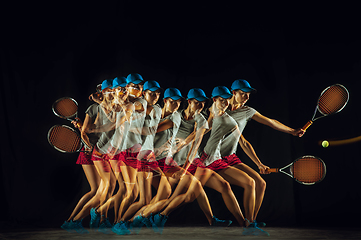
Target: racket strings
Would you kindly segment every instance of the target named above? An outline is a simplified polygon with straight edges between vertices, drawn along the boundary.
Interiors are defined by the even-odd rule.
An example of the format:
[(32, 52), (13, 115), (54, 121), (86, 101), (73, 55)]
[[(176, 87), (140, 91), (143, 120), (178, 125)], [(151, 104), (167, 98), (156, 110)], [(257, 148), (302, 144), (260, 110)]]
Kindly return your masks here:
[(319, 99), (318, 106), (319, 109), (322, 113), (327, 115), (335, 113), (339, 111), (344, 107), (348, 100), (348, 91), (343, 86), (339, 85), (333, 85), (324, 92)]
[(65, 118), (69, 118), (73, 116), (77, 113), (78, 109), (78, 108), (77, 104), (71, 99), (69, 98), (65, 98), (55, 103), (53, 107), (55, 112), (59, 115), (65, 117)]
[(324, 177), (326, 172), (325, 169), (324, 163), (320, 160), (316, 158), (309, 157), (305, 157), (298, 160), (293, 163), (292, 169), (293, 175), (295, 179), (301, 182), (310, 184), (315, 183), (322, 180)]
[(78, 134), (70, 129), (66, 128), (62, 126), (57, 126), (53, 127), (48, 136), (49, 140), (49, 142), (55, 146), (55, 147), (67, 152), (74, 152), (80, 149), (81, 145), (81, 140)]

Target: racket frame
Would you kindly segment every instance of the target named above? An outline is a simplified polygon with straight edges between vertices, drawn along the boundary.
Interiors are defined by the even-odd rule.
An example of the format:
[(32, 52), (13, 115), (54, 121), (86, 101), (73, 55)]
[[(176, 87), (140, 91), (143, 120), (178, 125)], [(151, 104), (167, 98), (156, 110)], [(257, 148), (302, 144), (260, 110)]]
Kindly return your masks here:
[[(287, 165), (281, 168), (271, 168), (266, 171), (269, 173), (276, 172), (274, 173), (280, 172), (292, 178), (297, 182), (304, 185), (313, 185), (320, 182), (325, 178), (326, 172), (326, 166), (323, 160), (318, 157), (317, 157), (310, 155), (305, 155), (294, 160), (294, 161)], [(322, 163), (324, 171), (323, 177), (319, 180), (315, 182), (310, 183), (302, 182), (295, 178), (292, 172), (291, 168), (294, 163), (303, 158), (312, 158), (317, 159)], [(283, 171), (287, 169), (289, 171)]]
[(64, 97), (57, 99), (53, 104), (52, 106), (52, 110), (55, 115), (63, 119), (70, 120), (68, 121), (72, 121), (75, 120), (71, 118), (77, 118), (78, 110), (72, 115), (67, 117), (61, 115), (57, 113), (55, 109), (55, 105), (59, 102), (65, 99), (69, 99), (73, 101), (76, 105), (78, 108), (78, 104), (76, 100), (70, 97)]
[[(64, 153), (68, 153), (83, 152), (88, 153), (92, 151), (80, 150), (85, 146), (89, 147), (83, 140), (80, 136), (78, 132), (74, 129), (73, 128), (66, 125), (54, 125), (48, 130), (47, 139), (50, 145), (58, 151)], [(78, 149), (75, 151), (70, 152), (68, 151), (63, 150), (54, 145), (50, 140), (50, 135), (52, 131), (55, 127), (60, 127), (64, 127), (72, 131), (79, 137), (80, 141), (80, 143)]]
[[(317, 104), (313, 114), (312, 119), (307, 122), (301, 129), (305, 131), (311, 124), (312, 126), (313, 122), (323, 117), (328, 116), (335, 114), (339, 112), (347, 105), (349, 98), (349, 93), (347, 89), (347, 88), (340, 84), (333, 84), (333, 85), (326, 87), (321, 93), (317, 101)], [(323, 94), (330, 88), (337, 85), (344, 89), (347, 93), (347, 99), (343, 106), (337, 111), (333, 113), (327, 114), (324, 113), (320, 111), (319, 106), (319, 102)], [(318, 113), (322, 114), (316, 118), (315, 117), (317, 113)]]

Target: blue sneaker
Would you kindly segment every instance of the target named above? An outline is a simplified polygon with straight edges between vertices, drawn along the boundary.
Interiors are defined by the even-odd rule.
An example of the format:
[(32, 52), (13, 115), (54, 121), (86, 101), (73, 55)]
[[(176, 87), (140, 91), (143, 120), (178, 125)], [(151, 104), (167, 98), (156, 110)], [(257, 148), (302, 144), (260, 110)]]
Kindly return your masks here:
[(152, 228), (152, 221), (151, 223), (152, 213), (148, 218), (144, 217), (142, 217), (142, 221), (144, 225), (148, 228)]
[(98, 228), (100, 223), (101, 218), (100, 214), (96, 211), (96, 208), (92, 208), (90, 211), (90, 215), (91, 217), (89, 226), (91, 227), (89, 228), (95, 229), (93, 228)]
[(165, 224), (168, 219), (168, 216), (161, 215), (159, 212), (158, 214), (156, 214), (153, 218), (153, 223), (157, 228), (157, 232), (161, 234), (162, 234), (163, 230)]
[(242, 235), (260, 236), (270, 236), (269, 233), (263, 230), (258, 227), (257, 226), (255, 223), (251, 223), (247, 228), (244, 228)]
[(61, 226), (61, 228), (71, 233), (76, 233), (76, 230), (72, 227), (71, 226), (73, 221), (71, 220), (69, 221), (65, 221)]
[(139, 215), (135, 217), (132, 222), (129, 223), (129, 226), (132, 231), (133, 232), (137, 234), (139, 234), (139, 233), (141, 229), (144, 224), (142, 220), (143, 220), (143, 217)]
[(256, 220), (252, 221), (255, 223), (257, 227), (265, 227), (266, 225), (266, 223), (262, 222), (257, 222)]
[(103, 220), (102, 224), (101, 222), (98, 229), (98, 231), (103, 233), (106, 234), (110, 234), (112, 233), (112, 229), (113, 225), (110, 222), (108, 218), (106, 218), (104, 222)]
[(85, 234), (90, 233), (83, 227), (82, 223), (83, 219), (75, 221), (72, 220), (68, 222), (63, 224), (61, 227), (69, 232), (74, 233)]
[(214, 215), (212, 218), (212, 222), (211, 226), (214, 227), (227, 227), (233, 222), (230, 220), (221, 220), (217, 218)]
[(157, 226), (154, 221), (154, 216), (151, 216), (148, 218), (150, 223), (151, 223), (151, 226), (154, 232), (158, 233), (159, 231), (158, 227)]
[(127, 222), (122, 222), (124, 221), (120, 222), (119, 222), (112, 227), (112, 231), (117, 234), (120, 235), (127, 235), (131, 234), (131, 233), (127, 226)]

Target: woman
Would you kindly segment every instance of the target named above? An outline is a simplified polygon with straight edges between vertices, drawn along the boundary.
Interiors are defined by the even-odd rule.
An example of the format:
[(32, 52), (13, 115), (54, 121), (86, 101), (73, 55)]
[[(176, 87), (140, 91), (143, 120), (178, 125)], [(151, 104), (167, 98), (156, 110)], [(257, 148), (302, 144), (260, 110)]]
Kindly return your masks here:
[[(128, 93), (125, 88), (127, 84), (125, 77), (120, 77), (113, 80), (114, 101), (115, 105), (114, 110), (116, 113), (116, 120), (107, 128), (116, 129), (111, 139), (107, 144), (103, 146), (103, 151), (107, 151), (107, 153), (111, 167), (114, 173), (118, 183), (118, 189), (117, 193), (107, 200), (107, 202), (97, 208), (91, 209), (91, 222), (95, 225), (99, 225), (99, 231), (106, 233), (111, 233), (110, 229), (113, 225), (109, 221), (107, 215), (110, 208), (114, 207), (115, 215), (116, 219), (121, 201), (124, 197), (126, 190), (125, 183), (119, 167), (121, 163), (119, 159), (119, 153), (123, 150), (125, 126), (130, 125), (126, 122), (130, 116), (133, 106), (127, 101)], [(137, 192), (137, 187), (133, 189)]]
[[(180, 105), (182, 96), (178, 89), (174, 88), (167, 88), (164, 93), (164, 106), (161, 110), (160, 121), (156, 129), (157, 132), (154, 139), (155, 158), (160, 166), (163, 166), (166, 157), (170, 146), (172, 146), (172, 141), (174, 140), (173, 133), (176, 134), (179, 126), (180, 118), (179, 114), (177, 111)], [(158, 186), (158, 190), (156, 196), (152, 199), (152, 203), (156, 203), (161, 199), (168, 198), (170, 194), (171, 190), (170, 186), (165, 176), (160, 169), (155, 170), (160, 173), (160, 178)], [(129, 222), (125, 222), (115, 231), (119, 234), (130, 234), (129, 228), (134, 227), (138, 227), (139, 231), (139, 224), (147, 219), (140, 215), (139, 214), (152, 205), (148, 205), (143, 207), (135, 216), (135, 217), (139, 216), (141, 218), (132, 218)], [(167, 150), (159, 152), (158, 149), (161, 145), (163, 149), (167, 149)]]
[(141, 75), (135, 73), (127, 75), (127, 82), (126, 89), (129, 95), (128, 96), (127, 101), (133, 105), (133, 110), (129, 112), (130, 116), (128, 129), (123, 136), (124, 142), (122, 149), (119, 155), (119, 166), (121, 174), (125, 184), (126, 192), (125, 196), (121, 202), (117, 216), (115, 220), (115, 224), (112, 228), (112, 231), (117, 232), (119, 228), (125, 221), (122, 221), (123, 215), (130, 205), (133, 203), (137, 196), (135, 193), (134, 188), (137, 182), (137, 175), (140, 164), (138, 159), (138, 155), (142, 146), (143, 140), (141, 135), (146, 114), (147, 106), (147, 101), (141, 98), (143, 88), (143, 79)]
[[(206, 186), (212, 188), (221, 193), (227, 207), (236, 219), (240, 226), (244, 226), (244, 218), (237, 201), (228, 183), (217, 174), (214, 170), (221, 169), (229, 166), (223, 163), (219, 156), (219, 145), (223, 136), (234, 128), (234, 123), (227, 124), (227, 121), (217, 121), (216, 126), (217, 131), (211, 131), (211, 136), (206, 145), (205, 151), (200, 158), (195, 158), (194, 161), (190, 161), (185, 168), (191, 173), (194, 174), (194, 177), (197, 181), (192, 180), (186, 193), (177, 196), (172, 199), (173, 195), (166, 204), (166, 208), (161, 213), (154, 216), (154, 223), (159, 227), (163, 227), (168, 215), (176, 208), (180, 205), (194, 200), (201, 192), (202, 186)], [(212, 94), (213, 100), (213, 109), (221, 109), (217, 111), (214, 111), (217, 116), (222, 116), (228, 106), (226, 97), (230, 98), (230, 94), (226, 96), (224, 94), (214, 95), (219, 90), (216, 87)], [(189, 115), (192, 104), (200, 104), (194, 100), (189, 102), (188, 108), (184, 112), (184, 118), (189, 119), (193, 117), (193, 115)], [(215, 224), (217, 219), (211, 215), (211, 217), (207, 217), (211, 225)], [(194, 144), (195, 150), (199, 148), (200, 140), (197, 136)], [(193, 159), (195, 154), (191, 149), (187, 155), (188, 159)], [(206, 128), (201, 128), (200, 136), (202, 136)], [(209, 123), (213, 123), (213, 114), (208, 121)], [(203, 110), (204, 102), (198, 110), (197, 111)], [(223, 133), (217, 130), (222, 128), (225, 132)], [(215, 157), (208, 160), (208, 156)], [(184, 172), (180, 174), (184, 177), (184, 176)], [(185, 163), (185, 159), (183, 155), (183, 160)], [(222, 223), (226, 226), (225, 222)]]
[[(90, 186), (90, 191), (83, 195), (79, 201), (68, 219), (61, 227), (66, 230), (68, 230), (69, 225), (72, 225), (73, 219), (90, 199), (95, 196), (98, 190), (101, 180), (99, 174), (98, 174), (93, 162), (91, 160), (91, 154), (92, 148), (86, 145), (79, 154), (76, 164), (81, 165)], [(89, 126), (94, 123), (98, 112), (98, 103), (93, 103), (95, 104), (90, 105), (86, 111), (85, 119), (83, 123), (80, 122), (80, 118), (72, 122), (75, 127), (79, 128), (82, 135), (84, 135)], [(94, 134), (90, 136), (83, 136), (88, 138), (92, 146), (97, 142), (99, 136), (98, 134)], [(82, 152), (87, 151), (89, 152)]]
[[(115, 186), (115, 177), (111, 170), (110, 164), (106, 153), (100, 150), (108, 143), (115, 131), (108, 131), (101, 134), (96, 144), (93, 148), (91, 159), (101, 179), (101, 183), (96, 194), (85, 204), (80, 212), (73, 218), (73, 223), (67, 228), (72, 229), (77, 229), (78, 232), (86, 232), (82, 225), (82, 219), (89, 215), (91, 209), (104, 203), (113, 193)], [(96, 120), (92, 126), (86, 122), (83, 126), (81, 133), (82, 139), (88, 146), (92, 146), (86, 133), (102, 132), (91, 130), (97, 125), (104, 125), (110, 122), (113, 118), (113, 108), (112, 81), (110, 80), (104, 80), (102, 83), (102, 100), (99, 106)], [(89, 226), (94, 227), (93, 222)]]
[[(221, 154), (225, 162), (231, 166), (241, 170), (254, 180), (255, 184), (255, 205), (253, 215), (253, 221), (250, 219), (254, 223), (262, 203), (266, 187), (266, 183), (259, 174), (240, 160), (236, 155), (236, 153), (238, 142), (244, 151), (257, 166), (262, 174), (266, 173), (269, 167), (263, 165), (256, 155), (255, 151), (249, 142), (241, 135), (248, 121), (252, 119), (280, 131), (301, 137), (304, 133), (304, 131), (300, 129), (293, 129), (283, 124), (276, 120), (268, 118), (262, 115), (254, 109), (245, 105), (249, 99), (251, 93), (255, 91), (246, 80), (241, 79), (233, 82), (231, 88), (232, 92), (232, 96), (228, 110), (226, 112), (237, 122), (239, 133), (240, 133), (238, 138), (233, 135), (231, 135), (224, 140), (221, 146)], [(233, 180), (234, 176), (225, 170), (223, 170), (218, 172), (221, 176), (232, 184), (235, 184)]]
[(128, 220), (131, 219), (138, 210), (150, 203), (152, 197), (151, 186), (154, 171), (159, 167), (155, 159), (154, 150), (154, 139), (155, 135), (161, 115), (161, 108), (156, 104), (161, 93), (159, 84), (155, 81), (148, 81), (144, 83), (143, 90), (143, 97), (147, 103), (144, 124), (140, 133), (143, 141), (142, 145), (137, 157), (139, 164), (137, 175), (137, 179), (139, 190), (139, 200), (131, 205), (124, 214), (120, 220), (123, 223), (112, 230), (118, 234), (127, 234), (131, 233), (127, 229), (130, 223)]

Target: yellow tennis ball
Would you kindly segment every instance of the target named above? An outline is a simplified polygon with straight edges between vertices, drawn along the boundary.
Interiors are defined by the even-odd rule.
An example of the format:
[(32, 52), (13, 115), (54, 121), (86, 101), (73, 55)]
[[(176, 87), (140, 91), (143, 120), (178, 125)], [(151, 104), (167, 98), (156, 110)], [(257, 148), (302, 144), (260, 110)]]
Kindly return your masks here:
[(325, 149), (326, 148), (329, 146), (329, 142), (326, 140), (325, 139), (322, 143), (322, 145)]

